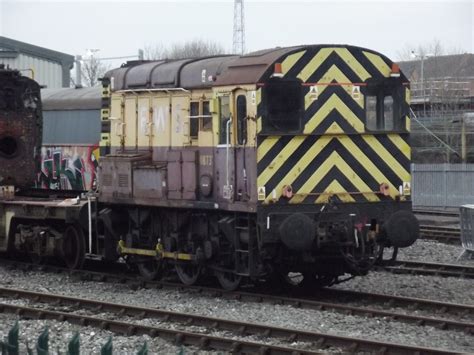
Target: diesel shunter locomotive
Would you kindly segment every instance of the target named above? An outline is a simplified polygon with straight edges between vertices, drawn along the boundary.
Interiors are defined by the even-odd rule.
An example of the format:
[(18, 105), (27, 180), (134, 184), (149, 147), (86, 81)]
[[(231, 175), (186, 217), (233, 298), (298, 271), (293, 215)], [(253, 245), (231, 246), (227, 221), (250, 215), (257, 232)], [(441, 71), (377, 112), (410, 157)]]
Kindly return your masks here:
[[(220, 56), (174, 60), (128, 62), (103, 77), (102, 124), (97, 191), (68, 204), (68, 217), (53, 225), (57, 248), (69, 256), (70, 267), (79, 267), (86, 254), (114, 260), (120, 257), (137, 266), (142, 276), (152, 279), (174, 271), (184, 284), (195, 284), (201, 276), (214, 275), (225, 289), (236, 289), (243, 280), (278, 279), (292, 283), (291, 275), (297, 274), (301, 282), (308, 285), (329, 285), (340, 281), (343, 275), (364, 275), (383, 257), (384, 249), (392, 248), (395, 258), (397, 248), (410, 246), (418, 237), (418, 222), (412, 213), (410, 200), (409, 83), (396, 64), (376, 51), (346, 45), (308, 45), (259, 51), (242, 56)], [(22, 219), (22, 228), (29, 222)]]

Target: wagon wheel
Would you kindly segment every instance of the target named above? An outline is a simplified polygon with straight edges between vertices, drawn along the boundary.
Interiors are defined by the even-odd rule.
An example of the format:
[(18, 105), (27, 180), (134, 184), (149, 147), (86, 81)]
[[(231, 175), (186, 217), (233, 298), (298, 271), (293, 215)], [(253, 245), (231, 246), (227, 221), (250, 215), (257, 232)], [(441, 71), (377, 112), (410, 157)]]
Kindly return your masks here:
[(71, 269), (81, 269), (85, 259), (85, 242), (84, 235), (80, 226), (74, 225), (69, 225), (64, 232), (63, 236), (62, 245), (62, 257), (67, 267)]
[(175, 268), (177, 274), (179, 278), (182, 283), (189, 286), (195, 284), (198, 280), (201, 273), (201, 266), (199, 265), (193, 264), (189, 262), (184, 262), (176, 261)]
[(233, 272), (221, 271), (216, 271), (215, 274), (222, 288), (229, 291), (233, 291), (237, 289), (239, 286), (242, 280), (242, 276), (238, 275)]
[(163, 267), (162, 262), (155, 259), (151, 259), (146, 261), (140, 262), (138, 262), (137, 265), (140, 275), (145, 279), (151, 281), (162, 277)]

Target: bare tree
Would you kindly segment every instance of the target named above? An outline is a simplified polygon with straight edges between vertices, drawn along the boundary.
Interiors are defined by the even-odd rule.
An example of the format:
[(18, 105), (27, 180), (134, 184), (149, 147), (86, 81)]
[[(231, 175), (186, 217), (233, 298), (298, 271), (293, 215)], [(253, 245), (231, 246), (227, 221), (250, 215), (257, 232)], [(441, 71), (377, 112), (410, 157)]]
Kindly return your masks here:
[(154, 45), (148, 45), (150, 44), (145, 45), (143, 50), (144, 54), (144, 59), (147, 60), (155, 60), (167, 58), (167, 51), (163, 44), (162, 43), (158, 43)]
[(447, 48), (443, 45), (439, 39), (433, 39), (432, 41), (416, 45), (406, 44), (402, 49), (397, 52), (397, 61), (412, 61), (417, 59), (413, 57), (413, 52), (419, 57), (425, 56), (429, 55), (429, 57), (437, 57), (445, 55), (450, 55), (461, 54), (465, 52), (460, 48), (455, 47), (451, 48)]
[(110, 65), (103, 62), (98, 57), (91, 56), (91, 57), (83, 61), (81, 70), (82, 74), (82, 78), (85, 86), (93, 87), (99, 85), (99, 78), (103, 77), (104, 74), (110, 69)]
[(191, 58), (222, 54), (226, 53), (222, 45), (218, 43), (210, 41), (206, 41), (201, 39), (195, 39), (181, 43), (176, 43), (167, 48), (161, 43), (153, 45), (146, 45), (144, 49), (144, 57), (149, 60), (166, 59), (172, 59)]

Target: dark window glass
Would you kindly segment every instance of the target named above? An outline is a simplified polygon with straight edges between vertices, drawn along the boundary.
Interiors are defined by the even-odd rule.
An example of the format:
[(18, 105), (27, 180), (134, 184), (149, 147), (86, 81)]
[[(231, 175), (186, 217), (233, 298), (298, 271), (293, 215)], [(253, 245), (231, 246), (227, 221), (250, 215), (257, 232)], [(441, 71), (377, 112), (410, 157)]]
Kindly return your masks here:
[(365, 96), (366, 125), (367, 131), (397, 131), (405, 129), (405, 116), (409, 114), (409, 107), (405, 101), (405, 87), (402, 79), (397, 77), (391, 77), (380, 80), (376, 79), (368, 79), (364, 94)]
[(227, 142), (227, 123), (230, 118), (229, 96), (223, 96), (219, 98), (220, 113), (219, 122), (219, 144), (226, 144)]
[(377, 128), (377, 97), (375, 96), (366, 96), (366, 127), (371, 130), (376, 130)]
[(237, 113), (236, 111), (237, 119), (237, 140), (239, 145), (245, 145), (247, 140), (247, 114), (246, 97), (243, 95), (238, 95), (236, 102)]
[(192, 138), (196, 138), (198, 137), (199, 119), (199, 102), (191, 102), (190, 107), (190, 137)]
[(209, 106), (209, 101), (203, 101), (202, 106), (203, 111), (202, 113), (203, 117), (201, 119), (201, 130), (204, 131), (211, 131), (212, 129), (212, 119)]
[(384, 129), (387, 130), (394, 130), (394, 101), (392, 96), (385, 96), (384, 99), (383, 104), (384, 124)]
[(376, 96), (366, 96), (366, 129), (373, 131), (391, 131), (399, 129), (402, 119), (399, 114), (398, 106), (394, 100), (392, 95), (385, 96), (381, 93)]
[(271, 79), (264, 85), (264, 94), (267, 110), (263, 125), (264, 131), (282, 133), (299, 131), (301, 128), (301, 115), (303, 103), (302, 90), (300, 81), (276, 79)]

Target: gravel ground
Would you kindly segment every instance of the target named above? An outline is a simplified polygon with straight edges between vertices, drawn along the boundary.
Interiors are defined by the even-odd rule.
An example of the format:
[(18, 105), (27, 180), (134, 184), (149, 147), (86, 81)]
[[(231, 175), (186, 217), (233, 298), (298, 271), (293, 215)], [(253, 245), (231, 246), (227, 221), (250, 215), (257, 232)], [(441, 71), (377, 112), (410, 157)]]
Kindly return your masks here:
[[(454, 331), (443, 331), (430, 327), (420, 327), (378, 318), (368, 318), (357, 316), (348, 316), (336, 313), (299, 309), (287, 306), (239, 302), (169, 290), (131, 290), (128, 286), (107, 283), (79, 281), (66, 275), (10, 270), (0, 267), (0, 285), (4, 286), (90, 298), (100, 299), (113, 302), (155, 307), (182, 312), (189, 312), (222, 318), (263, 323), (312, 331), (320, 331), (335, 334), (362, 337), (375, 340), (381, 340), (448, 349), (463, 352), (474, 352), (474, 336)], [(358, 278), (338, 287), (436, 299), (462, 303), (473, 304), (472, 280), (460, 280), (452, 278), (442, 278), (421, 276), (393, 275), (382, 273), (373, 273), (366, 277)], [(143, 339), (138, 338), (136, 348), (143, 344)], [(159, 351), (150, 344), (152, 352)], [(100, 343), (108, 337), (100, 336)], [(85, 337), (83, 343), (88, 342)], [(33, 336), (37, 337), (38, 331)]]
[[(132, 290), (128, 286), (106, 283), (82, 281), (70, 276), (37, 272), (27, 272), (0, 267), (0, 286), (33, 290), (40, 292), (49, 292), (113, 302), (162, 308), (182, 312), (187, 312), (222, 318), (270, 324), (285, 327), (379, 340), (441, 348), (470, 353), (474, 351), (474, 336), (454, 331), (443, 331), (430, 327), (419, 327), (380, 318), (368, 318), (357, 316), (349, 316), (336, 313), (297, 309), (287, 306), (250, 303), (208, 297), (170, 290)], [(370, 292), (375, 292), (448, 301), (467, 304), (474, 304), (473, 281), (438, 277), (388, 274), (381, 272), (372, 272), (367, 276), (358, 278), (334, 287)], [(133, 354), (147, 341), (151, 353), (178, 353), (181, 348), (158, 338), (152, 339), (146, 336), (125, 337), (114, 335), (107, 331), (52, 321), (38, 320), (22, 320), (20, 324), (22, 337), (20, 343), (34, 345), (38, 336), (47, 324), (50, 328), (50, 349), (64, 348), (74, 332), (79, 331), (81, 336), (81, 349), (86, 353), (97, 354), (109, 336), (113, 336), (115, 354)], [(399, 259), (451, 263), (460, 263), (474, 266), (474, 261), (467, 258), (456, 260), (462, 251), (462, 246), (448, 245), (426, 240), (419, 240), (412, 247), (399, 250)], [(0, 314), (0, 338), (4, 338), (15, 321), (15, 316)], [(220, 334), (211, 329), (186, 326), (186, 330), (235, 337), (235, 334)], [(159, 321), (152, 319), (142, 319), (143, 324), (160, 325)], [(186, 353), (192, 353), (198, 350), (192, 348), (185, 348)], [(311, 345), (303, 344), (295, 344), (302, 348), (311, 348)], [(410, 310), (400, 310), (401, 312), (417, 313)], [(245, 338), (251, 341), (262, 340), (254, 338)], [(338, 349), (325, 349), (330, 352)]]
[(461, 245), (450, 245), (429, 240), (419, 239), (411, 247), (407, 248), (399, 249), (398, 259), (429, 262), (470, 265), (474, 267), (474, 259), (470, 259), (466, 254), (458, 260), (459, 256), (463, 253), (463, 249)]
[[(225, 337), (236, 340), (262, 343), (286, 347), (290, 346), (300, 349), (310, 349), (314, 347), (312, 343), (298, 342), (294, 342), (290, 344), (281, 339), (271, 338), (266, 339), (259, 336), (239, 336), (232, 332), (220, 331), (200, 326), (189, 325), (185, 325), (178, 323), (165, 322), (158, 319), (152, 318), (137, 319), (136, 317), (120, 316), (113, 313), (103, 312), (99, 313), (86, 309), (79, 309), (73, 306), (59, 306), (46, 303), (36, 303), (32, 301), (24, 300), (17, 300), (6, 298), (0, 298), (0, 303), (12, 304), (67, 313), (73, 313), (77, 315), (90, 316), (97, 317), (108, 320), (115, 320), (167, 329), (178, 330), (220, 337)], [(130, 343), (125, 343), (126, 337), (115, 337), (112, 333), (99, 330), (90, 327), (84, 328), (80, 328), (74, 325), (67, 325), (73, 328), (70, 334), (64, 334), (63, 323), (53, 322), (53, 326), (49, 326), (49, 322), (36, 321), (39, 325), (38, 336), (44, 328), (46, 324), (50, 327), (50, 332), (56, 332), (63, 335), (52, 339), (50, 349), (55, 349), (59, 346), (62, 351), (74, 332), (80, 330), (81, 335), (81, 339), (88, 341), (89, 346), (83, 350), (85, 354), (89, 348), (99, 349), (107, 340), (109, 336), (113, 336), (114, 348), (121, 352), (127, 353), (136, 352), (146, 341), (153, 354), (165, 351), (167, 353), (176, 353), (181, 351), (182, 347), (178, 347), (158, 338), (153, 339), (147, 336), (141, 337), (138, 336), (130, 337)], [(186, 347), (186, 352), (196, 352), (199, 350), (192, 347)], [(36, 340), (24, 339), (24, 344), (28, 343), (34, 345)], [(333, 348), (327, 348), (333, 351), (341, 351), (341, 349)], [(219, 353), (212, 351), (205, 351), (206, 354)], [(28, 329), (27, 332), (34, 331), (38, 329)], [(158, 340), (156, 344), (149, 340)], [(9, 324), (13, 324), (11, 320)]]

